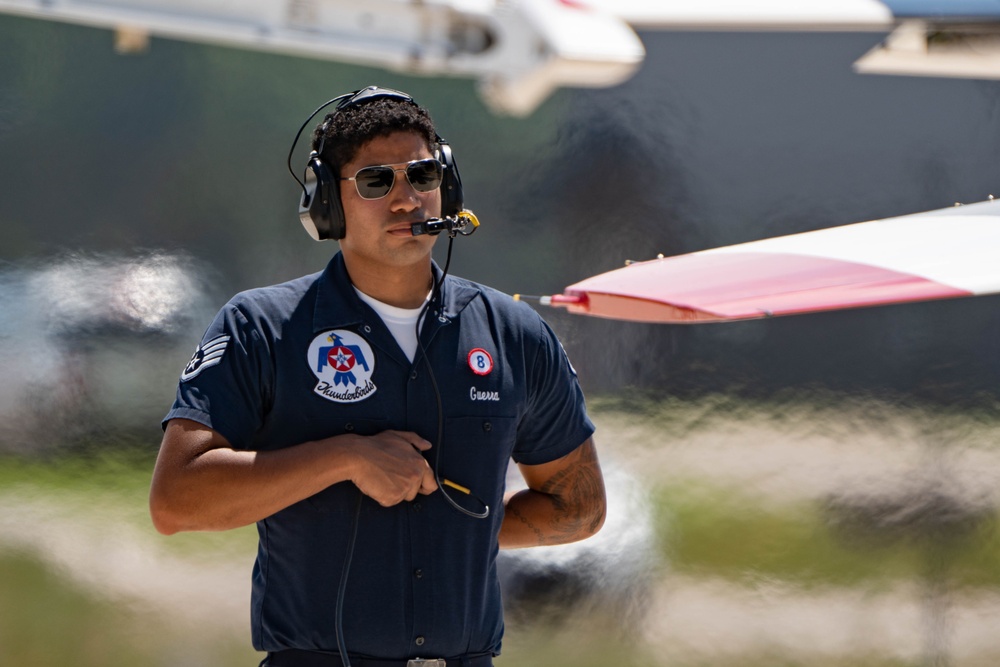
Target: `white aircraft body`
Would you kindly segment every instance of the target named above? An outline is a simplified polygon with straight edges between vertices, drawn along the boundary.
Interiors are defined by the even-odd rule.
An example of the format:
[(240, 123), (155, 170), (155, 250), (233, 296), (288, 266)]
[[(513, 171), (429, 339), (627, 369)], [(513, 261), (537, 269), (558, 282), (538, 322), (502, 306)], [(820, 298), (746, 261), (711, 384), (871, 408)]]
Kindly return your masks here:
[(605, 12), (558, 0), (368, 0), (363, 3), (345, 0), (0, 0), (0, 12), (115, 29), (117, 48), (125, 52), (147, 48), (149, 35), (234, 46), (377, 67), (417, 74), (476, 78), (486, 103), (501, 114), (527, 115), (558, 86), (611, 86), (628, 78), (642, 63), (645, 53), (641, 41), (625, 22)]
[(191, 0), (0, 0), (0, 12), (114, 29), (117, 47), (124, 52), (146, 48), (150, 35), (294, 54), (426, 75), (476, 78), (485, 102), (498, 113), (527, 116), (557, 87), (612, 87), (628, 78), (640, 67), (646, 53), (635, 30), (872, 30), (890, 33), (885, 42), (855, 63), (859, 72), (1000, 78), (1000, 3), (990, 0), (785, 0), (745, 2), (738, 0), (383, 0)]

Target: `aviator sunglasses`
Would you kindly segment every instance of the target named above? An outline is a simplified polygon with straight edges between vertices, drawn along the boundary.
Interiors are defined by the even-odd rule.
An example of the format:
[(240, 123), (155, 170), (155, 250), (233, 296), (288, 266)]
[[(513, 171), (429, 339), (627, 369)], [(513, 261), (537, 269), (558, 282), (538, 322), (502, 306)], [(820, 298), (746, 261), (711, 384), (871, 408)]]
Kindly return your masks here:
[(443, 165), (439, 160), (432, 158), (426, 158), (405, 163), (405, 167), (399, 167), (395, 165), (379, 165), (365, 167), (356, 172), (355, 177), (342, 177), (340, 181), (354, 181), (358, 193), (363, 199), (372, 200), (383, 198), (391, 191), (395, 181), (396, 172), (404, 172), (407, 180), (416, 191), (422, 193), (428, 193), (440, 187), (443, 177)]

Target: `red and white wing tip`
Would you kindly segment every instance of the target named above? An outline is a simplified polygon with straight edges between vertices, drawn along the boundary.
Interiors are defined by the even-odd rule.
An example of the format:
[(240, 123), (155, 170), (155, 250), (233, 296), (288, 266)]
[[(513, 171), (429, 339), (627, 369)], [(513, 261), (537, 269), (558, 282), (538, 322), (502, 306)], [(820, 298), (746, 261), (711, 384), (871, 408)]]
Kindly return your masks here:
[(570, 312), (631, 321), (677, 323), (736, 320), (986, 294), (1000, 292), (1000, 201), (992, 201), (814, 231), (637, 263), (568, 286), (562, 295), (551, 296), (551, 304), (566, 307)]

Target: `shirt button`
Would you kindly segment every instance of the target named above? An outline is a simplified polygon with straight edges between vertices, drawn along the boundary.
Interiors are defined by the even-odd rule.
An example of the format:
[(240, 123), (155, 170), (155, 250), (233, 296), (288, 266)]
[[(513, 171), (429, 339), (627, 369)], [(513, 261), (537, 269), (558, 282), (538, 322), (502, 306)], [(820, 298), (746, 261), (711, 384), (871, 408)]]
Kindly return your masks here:
[(423, 573), (422, 569), (419, 569), (419, 568), (414, 570), (414, 575), (417, 579), (421, 579), (423, 577)]
[(422, 636), (418, 636), (415, 640), (415, 644), (418, 646), (422, 646), (425, 642), (425, 638)]
[(411, 372), (410, 379), (412, 380), (416, 380), (418, 376), (418, 372), (415, 370)]
[(412, 505), (413, 510), (417, 512), (421, 511), (422, 507), (421, 503), (419, 502), (414, 502)]
[(354, 431), (354, 427), (353, 423), (345, 423), (344, 430), (348, 432), (352, 432)]
[(492, 426), (491, 422), (487, 421), (486, 421), (484, 422), (483, 423), (483, 429), (485, 432), (489, 432), (492, 430)]

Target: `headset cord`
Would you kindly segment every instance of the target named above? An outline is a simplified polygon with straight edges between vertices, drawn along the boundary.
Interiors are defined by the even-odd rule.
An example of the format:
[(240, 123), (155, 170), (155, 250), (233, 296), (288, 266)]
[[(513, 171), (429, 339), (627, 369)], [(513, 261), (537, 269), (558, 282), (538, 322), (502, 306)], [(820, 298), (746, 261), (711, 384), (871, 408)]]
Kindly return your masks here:
[(435, 277), (430, 298), (424, 305), (417, 319), (416, 328), (416, 334), (419, 347), (431, 384), (437, 407), (437, 436), (434, 448), (434, 461), (433, 470), (436, 483), (444, 498), (453, 508), (466, 515), (478, 519), (486, 519), (490, 513), (490, 507), (480, 499), (476, 498), (484, 508), (482, 512), (475, 512), (459, 505), (446, 490), (446, 486), (461, 488), (462, 492), (473, 497), (470, 491), (447, 481), (442, 482), (440, 475), (440, 459), (443, 446), (444, 419), (443, 414), (443, 402), (428, 354), (420, 335), (422, 322), (427, 313), (429, 305), (437, 298), (439, 302), (439, 309), (444, 307), (441, 289), (449, 270), (455, 236), (450, 234), (445, 265), (439, 278)]
[[(464, 514), (477, 519), (486, 519), (490, 513), (489, 505), (480, 501), (484, 508), (484, 512), (474, 512), (461, 506), (452, 499), (446, 490), (438, 471), (443, 440), (443, 407), (441, 395), (427, 353), (420, 336), (421, 325), (430, 305), (436, 297), (440, 297), (440, 290), (450, 266), (454, 235), (449, 240), (445, 266), (441, 273), (440, 279), (435, 278), (432, 288), (431, 297), (423, 306), (417, 318), (416, 331), (419, 348), (424, 360), (431, 383), (437, 406), (437, 441), (435, 447), (435, 462), (433, 469), (436, 483), (447, 502), (454, 508)], [(343, 667), (351, 667), (343, 631), (343, 605), (350, 568), (355, 548), (361, 507), (364, 496), (359, 488), (347, 551), (340, 578), (335, 611), (335, 622), (338, 647)]]
[[(304, 194), (309, 193), (303, 180), (298, 177), (292, 168), (291, 163), (291, 159), (298, 141), (307, 124), (322, 110), (333, 103), (341, 101), (354, 95), (356, 93), (348, 93), (336, 97), (319, 106), (301, 125), (294, 138), (287, 157), (287, 166), (289, 172), (302, 189)], [(318, 148), (317, 153), (321, 154), (325, 140), (325, 135), (320, 137), (320, 145), (313, 148)]]
[(343, 667), (351, 667), (350, 661), (346, 646), (343, 629), (343, 606), (350, 567), (354, 552), (358, 529), (360, 513), (364, 494), (358, 489), (357, 497), (347, 551), (342, 570), (338, 590), (335, 611), (335, 628), (339, 653)]

